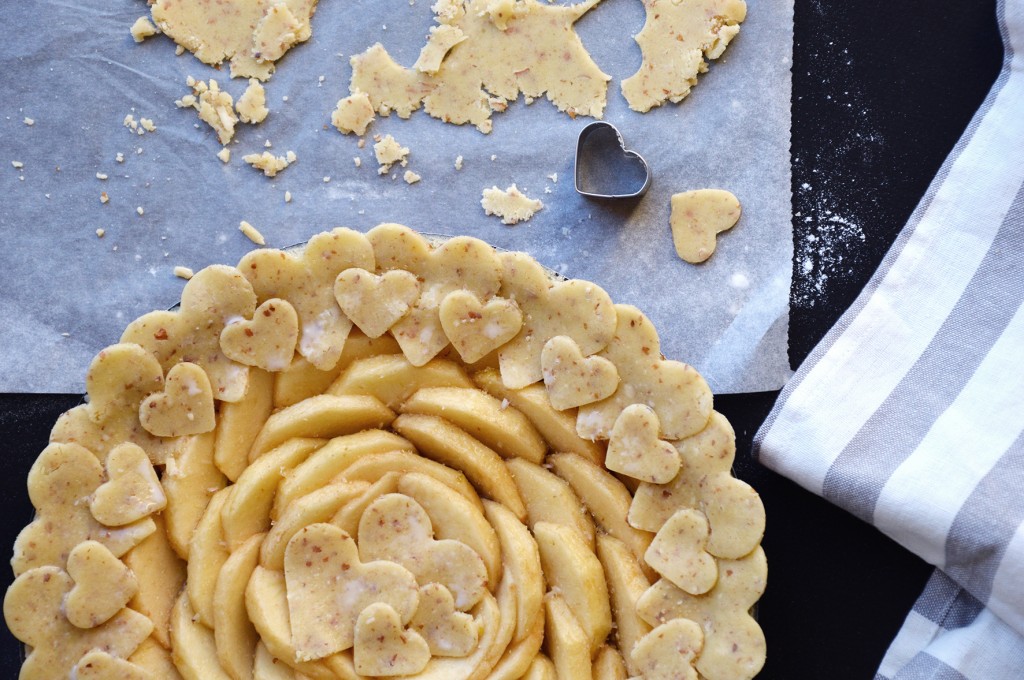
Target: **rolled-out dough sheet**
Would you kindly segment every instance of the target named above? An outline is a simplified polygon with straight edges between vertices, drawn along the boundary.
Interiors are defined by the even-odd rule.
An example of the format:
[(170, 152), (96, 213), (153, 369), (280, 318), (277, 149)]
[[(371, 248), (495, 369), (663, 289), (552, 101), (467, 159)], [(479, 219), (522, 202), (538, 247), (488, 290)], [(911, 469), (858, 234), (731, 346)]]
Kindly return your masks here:
[[(47, 0), (36, 4), (0, 3), (0, 20), (23, 27), (1, 43), (0, 188), (2, 192), (0, 265), (0, 391), (79, 392), (91, 356), (116, 340), (127, 323), (148, 309), (175, 304), (183, 284), (172, 269), (235, 261), (254, 246), (237, 228), (242, 219), (257, 227), (272, 248), (289, 245), (337, 225), (366, 230), (382, 221), (398, 221), (429, 233), (475, 235), (501, 248), (526, 251), (564, 275), (595, 280), (618, 302), (635, 304), (653, 318), (667, 356), (694, 364), (717, 392), (776, 389), (789, 377), (786, 338), (791, 264), (789, 122), (792, 3), (751, 1), (740, 33), (680, 105), (667, 104), (643, 115), (630, 111), (619, 87), (640, 65), (640, 52), (632, 36), (644, 25), (643, 5), (637, 0), (605, 0), (576, 23), (577, 33), (596, 64), (611, 77), (604, 118), (618, 126), (628, 146), (645, 156), (654, 174), (653, 187), (638, 204), (592, 202), (576, 194), (572, 186), (575, 137), (591, 118), (571, 118), (542, 99), (527, 107), (521, 98), (493, 117), (493, 131), (485, 136), (469, 125), (452, 127), (419, 112), (406, 119), (376, 117), (363, 147), (330, 125), (335, 106), (348, 92), (351, 56), (378, 42), (404, 67), (415, 64), (433, 21), (429, 3), (322, 0), (312, 20), (312, 38), (288, 51), (265, 86), (269, 116), (258, 126), (239, 124), (225, 165), (214, 131), (173, 102), (188, 91), (185, 78), (214, 79), (237, 100), (249, 83), (202, 64), (161, 35), (137, 45), (128, 29), (149, 8), (141, 0), (85, 0), (70, 5)], [(668, 219), (671, 194), (702, 188), (725, 188), (739, 197), (744, 215), (735, 228), (720, 236), (714, 257), (697, 267), (675, 256)], [(529, 221), (509, 228), (479, 206), (483, 188), (513, 185), (546, 206)], [(391, 134), (410, 150), (407, 166), (378, 176), (372, 136)], [(244, 155), (269, 152), (279, 157), (293, 150), (299, 160), (271, 179), (242, 162)], [(140, 135), (121, 124), (127, 114), (153, 119), (157, 130)], [(411, 186), (402, 180), (406, 169), (423, 178)]]

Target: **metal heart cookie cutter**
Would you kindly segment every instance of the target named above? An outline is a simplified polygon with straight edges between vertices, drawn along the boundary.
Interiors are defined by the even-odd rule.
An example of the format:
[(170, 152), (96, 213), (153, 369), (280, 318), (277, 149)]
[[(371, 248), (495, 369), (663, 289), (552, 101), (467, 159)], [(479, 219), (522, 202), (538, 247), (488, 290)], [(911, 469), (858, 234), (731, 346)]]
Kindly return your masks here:
[(579, 134), (576, 149), (574, 173), (576, 191), (586, 197), (600, 199), (634, 199), (643, 196), (651, 186), (652, 176), (648, 164), (640, 154), (626, 148), (619, 130), (609, 122), (597, 121), (586, 125)]

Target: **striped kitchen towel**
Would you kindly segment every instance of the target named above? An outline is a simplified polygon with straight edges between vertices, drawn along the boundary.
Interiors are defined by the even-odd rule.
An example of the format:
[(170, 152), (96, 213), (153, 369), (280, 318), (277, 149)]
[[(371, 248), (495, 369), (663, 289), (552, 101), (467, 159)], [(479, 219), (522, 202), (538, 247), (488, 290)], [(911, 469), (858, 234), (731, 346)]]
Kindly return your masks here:
[(1020, 680), (1024, 677), (1024, 237), (1024, 0), (999, 0), (997, 11), (1007, 55), (996, 83), (869, 284), (788, 383), (754, 443), (761, 462), (874, 525), (937, 568), (878, 669), (877, 679), (921, 679)]

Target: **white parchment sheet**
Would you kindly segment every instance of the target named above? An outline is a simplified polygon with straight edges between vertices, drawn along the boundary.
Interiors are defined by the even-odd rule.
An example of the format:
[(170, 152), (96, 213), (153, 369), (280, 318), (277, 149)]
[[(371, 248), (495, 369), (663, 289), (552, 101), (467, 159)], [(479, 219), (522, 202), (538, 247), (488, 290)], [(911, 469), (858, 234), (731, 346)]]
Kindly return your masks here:
[[(261, 126), (240, 125), (229, 165), (220, 163), (215, 133), (173, 102), (189, 91), (185, 77), (215, 78), (237, 98), (247, 84), (175, 51), (175, 43), (160, 35), (136, 45), (127, 29), (149, 9), (139, 0), (0, 2), (4, 35), (0, 53), (0, 392), (75, 392), (83, 390), (85, 369), (96, 352), (117, 340), (128, 321), (149, 310), (174, 305), (184, 283), (171, 273), (175, 265), (232, 264), (254, 246), (236, 229), (243, 218), (261, 230), (272, 247), (290, 246), (334, 225), (366, 230), (382, 221), (398, 221), (425, 232), (474, 235), (502, 248), (526, 251), (566, 276), (596, 281), (618, 302), (637, 305), (650, 316), (661, 334), (663, 353), (696, 366), (718, 393), (778, 389), (788, 377), (787, 324), (792, 250), (789, 166), (792, 0), (749, 0), (747, 19), (734, 42), (680, 105), (668, 105), (643, 115), (630, 111), (618, 87), (641, 63), (633, 38), (645, 19), (641, 0), (604, 0), (576, 25), (596, 64), (612, 76), (605, 119), (619, 127), (627, 145), (645, 157), (654, 173), (652, 189), (639, 203), (600, 203), (579, 196), (573, 189), (573, 159), (577, 134), (591, 119), (571, 119), (542, 99), (527, 107), (521, 99), (495, 118), (491, 135), (443, 123), (419, 112), (406, 121), (393, 116), (374, 121), (369, 134), (391, 134), (411, 151), (408, 165), (423, 181), (407, 186), (400, 174), (378, 176), (372, 150), (329, 126), (336, 100), (348, 94), (349, 57), (380, 41), (401, 64), (414, 62), (433, 18), (428, 0), (322, 0), (312, 22), (313, 38), (284, 56), (266, 87), (271, 114)], [(670, 195), (698, 188), (728, 188), (740, 199), (744, 213), (737, 227), (720, 237), (716, 254), (698, 267), (676, 258), (668, 224)], [(514, 184), (546, 205), (531, 221), (510, 228), (485, 215), (480, 205), (482, 188)], [(244, 153), (262, 152), (268, 139), (279, 156), (293, 149), (299, 161), (271, 180), (240, 161)], [(153, 119), (158, 130), (139, 137), (121, 124), (126, 114)], [(465, 158), (461, 172), (453, 166), (457, 155)]]

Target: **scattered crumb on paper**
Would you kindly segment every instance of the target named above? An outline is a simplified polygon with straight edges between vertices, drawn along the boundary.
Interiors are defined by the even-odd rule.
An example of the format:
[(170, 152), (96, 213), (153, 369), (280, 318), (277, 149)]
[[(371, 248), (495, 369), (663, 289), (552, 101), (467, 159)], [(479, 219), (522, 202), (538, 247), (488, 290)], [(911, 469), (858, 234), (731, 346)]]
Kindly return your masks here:
[(517, 185), (513, 184), (503, 191), (496, 186), (482, 191), (481, 204), (487, 215), (494, 215), (500, 217), (503, 224), (512, 225), (528, 220), (538, 211), (545, 207), (540, 200), (531, 199), (517, 189)]

